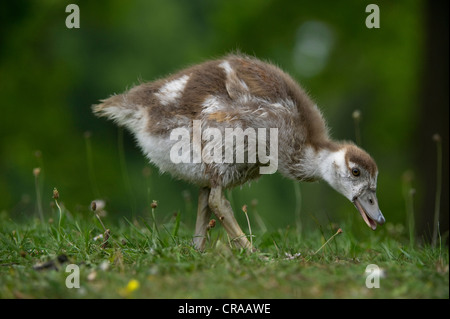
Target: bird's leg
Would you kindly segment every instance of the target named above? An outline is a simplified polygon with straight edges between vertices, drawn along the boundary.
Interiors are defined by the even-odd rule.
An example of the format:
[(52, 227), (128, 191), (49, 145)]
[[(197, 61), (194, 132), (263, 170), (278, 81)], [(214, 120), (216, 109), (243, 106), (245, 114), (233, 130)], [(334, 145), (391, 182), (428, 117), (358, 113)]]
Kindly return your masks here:
[(196, 225), (195, 234), (193, 239), (195, 248), (200, 251), (204, 250), (207, 237), (207, 231), (211, 215), (211, 211), (208, 205), (208, 200), (210, 193), (210, 188), (206, 187), (200, 189), (199, 193), (198, 202), (198, 207)]
[(237, 247), (241, 248), (250, 249), (251, 245), (246, 236), (241, 229), (235, 218), (230, 204), (223, 194), (221, 186), (211, 188), (208, 202), (211, 209), (217, 217), (225, 229), (229, 236), (232, 243), (234, 243)]

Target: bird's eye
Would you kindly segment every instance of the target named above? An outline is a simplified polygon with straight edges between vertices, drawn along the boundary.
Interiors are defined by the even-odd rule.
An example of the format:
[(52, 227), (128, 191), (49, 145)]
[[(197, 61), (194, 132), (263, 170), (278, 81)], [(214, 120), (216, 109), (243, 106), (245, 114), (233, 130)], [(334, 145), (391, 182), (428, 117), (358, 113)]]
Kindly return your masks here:
[(353, 176), (359, 176), (360, 174), (360, 170), (357, 168), (353, 168), (352, 171)]

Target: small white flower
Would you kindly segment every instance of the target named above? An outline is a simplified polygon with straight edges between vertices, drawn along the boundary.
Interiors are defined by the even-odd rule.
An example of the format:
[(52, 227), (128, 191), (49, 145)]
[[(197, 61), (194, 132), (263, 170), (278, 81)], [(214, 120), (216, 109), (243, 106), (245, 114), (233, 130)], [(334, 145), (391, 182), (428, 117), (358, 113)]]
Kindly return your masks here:
[(104, 261), (100, 264), (99, 268), (103, 271), (105, 271), (109, 269), (110, 263), (108, 261)]
[(103, 234), (100, 234), (96, 236), (92, 239), (95, 241), (100, 240), (98, 239), (103, 239)]
[(297, 258), (301, 256), (301, 253), (296, 253), (293, 255), (289, 253), (285, 253), (285, 260), (292, 260)]

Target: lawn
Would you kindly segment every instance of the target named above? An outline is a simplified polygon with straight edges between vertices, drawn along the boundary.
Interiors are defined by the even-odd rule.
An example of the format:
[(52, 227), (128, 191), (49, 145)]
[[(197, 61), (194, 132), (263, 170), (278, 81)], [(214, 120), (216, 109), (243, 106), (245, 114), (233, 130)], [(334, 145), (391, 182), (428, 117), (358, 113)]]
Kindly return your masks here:
[[(368, 27), (371, 14), (365, 1), (340, 2), (336, 1), (171, 1), (78, 1), (80, 28), (70, 28), (67, 22), (73, 17), (64, 1), (1, 1), (0, 9), (0, 85), (1, 106), (0, 127), (0, 299), (177, 298), (281, 298), (293, 299), (308, 298), (348, 298), (369, 299), (392, 298), (449, 298), (448, 207), (448, 1), (379, 1), (380, 28)], [(325, 183), (299, 183), (276, 173), (226, 193), (241, 227), (257, 249), (252, 253), (233, 249), (219, 221), (210, 231), (206, 251), (192, 249), (198, 187), (162, 173), (142, 155), (131, 132), (92, 115), (91, 105), (141, 83), (162, 79), (182, 68), (233, 52), (241, 52), (278, 65), (300, 83), (321, 110), (333, 139), (353, 141), (371, 154), (379, 167), (377, 194), (387, 222), (371, 232), (353, 205)], [(322, 308), (310, 306), (291, 311), (288, 316), (310, 314), (323, 317)], [(73, 312), (72, 308), (65, 309), (29, 307), (34, 315)], [(368, 315), (355, 308), (329, 308), (339, 315)], [(108, 214), (88, 206), (93, 199), (105, 200)], [(378, 306), (369, 312), (384, 315), (391, 314), (391, 308)], [(50, 197), (54, 185), (61, 190), (61, 202)], [(154, 118), (147, 123), (152, 126), (166, 117)], [(175, 114), (166, 120), (175, 123), (181, 114)], [(249, 206), (248, 216), (240, 208), (245, 204)], [(267, 97), (271, 90), (254, 93)], [(158, 207), (151, 208), (152, 199), (158, 200)], [(405, 309), (411, 307), (397, 307), (405, 318)]]
[[(231, 249), (225, 232), (219, 225), (212, 229), (206, 252), (199, 252), (192, 248), (191, 228), (181, 222), (178, 214), (165, 223), (158, 224), (153, 222), (152, 214), (130, 220), (124, 217), (112, 224), (107, 217), (99, 218), (90, 210), (75, 217), (63, 208), (60, 221), (59, 211), (55, 207), (54, 218), (43, 222), (36, 218), (18, 222), (13, 220), (4, 211), (0, 217), (0, 298), (225, 298), (449, 298), (448, 247), (411, 247), (395, 236), (371, 236), (369, 241), (360, 242), (341, 225), (342, 233), (334, 226), (314, 229), (302, 234), (289, 227), (271, 232), (256, 231), (251, 235), (257, 251), (253, 253)], [(379, 288), (366, 288), (366, 280), (375, 284), (375, 278), (367, 278), (366, 267), (372, 263), (378, 266)], [(68, 288), (66, 282), (70, 285), (75, 283), (74, 270), (70, 268), (71, 263), (77, 265), (79, 272), (79, 288)], [(109, 229), (109, 239), (102, 238), (105, 228)]]

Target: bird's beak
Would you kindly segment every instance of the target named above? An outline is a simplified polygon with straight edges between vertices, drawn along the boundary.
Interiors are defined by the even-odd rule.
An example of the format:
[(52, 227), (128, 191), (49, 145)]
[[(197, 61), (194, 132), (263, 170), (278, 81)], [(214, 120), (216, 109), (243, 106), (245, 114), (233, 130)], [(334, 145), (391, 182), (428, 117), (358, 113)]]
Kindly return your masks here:
[(376, 230), (377, 224), (381, 225), (385, 223), (385, 219), (379, 208), (377, 198), (375, 192), (367, 189), (358, 196), (353, 199), (353, 202), (360, 213), (362, 217), (368, 226), (373, 230)]

